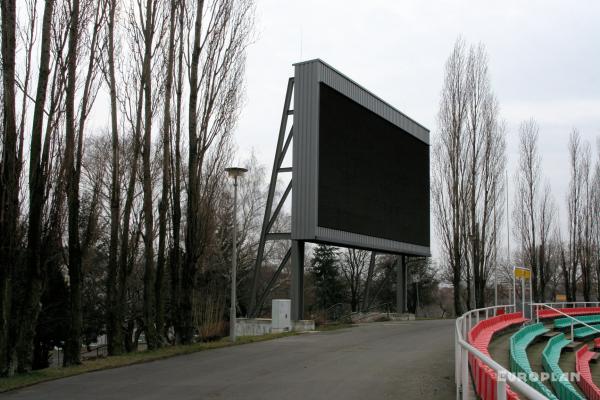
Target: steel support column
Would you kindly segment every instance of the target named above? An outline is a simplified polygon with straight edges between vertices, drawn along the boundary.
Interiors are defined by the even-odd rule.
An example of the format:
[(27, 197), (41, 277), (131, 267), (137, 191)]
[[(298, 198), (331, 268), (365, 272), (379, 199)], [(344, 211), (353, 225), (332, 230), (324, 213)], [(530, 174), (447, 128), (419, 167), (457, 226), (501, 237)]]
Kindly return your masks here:
[(296, 321), (304, 319), (304, 259), (305, 241), (292, 240), (291, 255), (291, 268), (292, 270), (290, 286), (291, 310), (291, 317), (292, 321)]
[(406, 309), (406, 297), (407, 293), (406, 288), (406, 256), (401, 254), (400, 258), (400, 262), (396, 262), (396, 271), (397, 275), (396, 286), (396, 312), (400, 314), (404, 313)]

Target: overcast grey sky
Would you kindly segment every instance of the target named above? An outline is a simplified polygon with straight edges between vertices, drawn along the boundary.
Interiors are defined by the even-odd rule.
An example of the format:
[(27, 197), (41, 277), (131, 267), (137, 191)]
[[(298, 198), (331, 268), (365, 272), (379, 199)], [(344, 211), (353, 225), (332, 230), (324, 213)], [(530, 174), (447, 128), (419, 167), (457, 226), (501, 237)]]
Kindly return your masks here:
[[(257, 0), (257, 39), (248, 52), (246, 103), (241, 115), (236, 134), (241, 158), (254, 150), (260, 161), (271, 166), (287, 78), (293, 75), (292, 62), (315, 58), (322, 59), (431, 130), (432, 138), (437, 134), (436, 118), (445, 62), (457, 37), (462, 35), (468, 43), (482, 42), (487, 48), (493, 88), (499, 100), (502, 118), (507, 122), (509, 175), (513, 174), (517, 158), (518, 126), (523, 119), (535, 118), (540, 126), (540, 146), (543, 170), (551, 185), (556, 202), (564, 216), (566, 190), (569, 180), (566, 148), (570, 131), (575, 128), (596, 148), (596, 140), (600, 135), (600, 1), (459, 1), (325, 0), (321, 1)], [(434, 253), (436, 240), (432, 230)]]

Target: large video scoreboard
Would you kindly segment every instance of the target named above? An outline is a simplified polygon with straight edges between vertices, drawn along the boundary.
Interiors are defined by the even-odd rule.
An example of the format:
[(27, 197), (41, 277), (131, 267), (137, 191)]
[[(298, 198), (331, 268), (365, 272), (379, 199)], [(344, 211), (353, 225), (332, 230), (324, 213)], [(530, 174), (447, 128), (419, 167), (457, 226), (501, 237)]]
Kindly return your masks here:
[(294, 89), (292, 239), (412, 255), (430, 256), (429, 131), (388, 104), (320, 60), (312, 60), (295, 65)]

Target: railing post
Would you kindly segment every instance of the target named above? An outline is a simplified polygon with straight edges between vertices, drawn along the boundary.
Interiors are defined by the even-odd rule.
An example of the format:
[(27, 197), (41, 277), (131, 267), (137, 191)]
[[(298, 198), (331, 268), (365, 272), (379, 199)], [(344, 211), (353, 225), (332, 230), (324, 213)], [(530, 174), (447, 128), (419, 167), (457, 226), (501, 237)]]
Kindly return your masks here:
[(574, 326), (572, 318), (571, 321), (571, 339), (573, 342), (575, 338), (574, 337)]
[(507, 398), (507, 392), (506, 377), (501, 373), (497, 375), (496, 396), (496, 400), (506, 400)]
[(457, 388), (459, 387), (460, 383), (460, 367), (459, 369), (460, 363), (460, 355), (458, 338), (458, 334), (459, 333), (455, 332), (455, 384)]
[(468, 352), (466, 349), (462, 349), (461, 366), (461, 375), (462, 381), (461, 385), (462, 395), (462, 400), (468, 400), (470, 392), (469, 389), (469, 382), (468, 359)]

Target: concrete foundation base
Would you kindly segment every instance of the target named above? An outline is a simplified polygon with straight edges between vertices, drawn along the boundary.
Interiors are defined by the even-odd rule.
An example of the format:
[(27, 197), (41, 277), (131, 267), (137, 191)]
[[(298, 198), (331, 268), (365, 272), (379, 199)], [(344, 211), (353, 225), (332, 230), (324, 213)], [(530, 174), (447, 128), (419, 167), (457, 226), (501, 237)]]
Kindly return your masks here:
[(390, 320), (395, 321), (410, 321), (415, 320), (415, 315), (413, 314), (405, 313), (401, 314), (397, 313), (390, 313), (389, 316)]
[(313, 320), (299, 320), (297, 321), (292, 321), (293, 329), (293, 331), (298, 332), (314, 331), (315, 329), (315, 321)]
[[(272, 329), (272, 320), (267, 318), (237, 318), (236, 323), (236, 336), (259, 336), (271, 333), (281, 333), (289, 331), (289, 329)], [(315, 331), (315, 324), (314, 320), (301, 320), (299, 321), (292, 321), (292, 330), (296, 332)]]
[(236, 323), (235, 332), (237, 337), (246, 336), (257, 336), (269, 334), (271, 331), (271, 319), (261, 318), (237, 318)]

